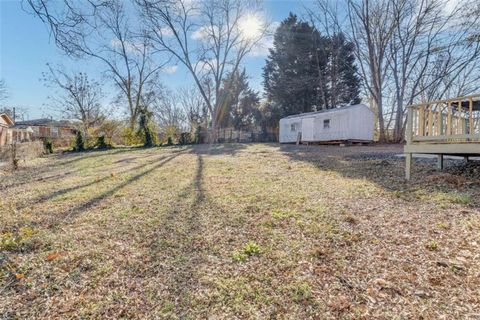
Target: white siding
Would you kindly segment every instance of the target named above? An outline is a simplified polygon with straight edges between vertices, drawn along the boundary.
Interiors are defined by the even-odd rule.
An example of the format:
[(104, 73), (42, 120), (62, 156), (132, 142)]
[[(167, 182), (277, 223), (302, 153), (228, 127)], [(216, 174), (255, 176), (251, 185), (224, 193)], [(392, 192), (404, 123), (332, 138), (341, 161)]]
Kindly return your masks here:
[[(280, 120), (280, 132), (279, 137), (280, 143), (289, 143), (296, 142), (297, 138), (298, 132), (302, 132), (302, 141), (313, 142), (344, 140), (360, 140), (373, 141), (374, 127), (374, 116), (372, 111), (365, 105), (355, 105), (346, 108), (334, 109), (325, 112), (315, 113), (309, 113), (293, 117), (284, 118)], [(292, 129), (294, 124), (295, 130)]]

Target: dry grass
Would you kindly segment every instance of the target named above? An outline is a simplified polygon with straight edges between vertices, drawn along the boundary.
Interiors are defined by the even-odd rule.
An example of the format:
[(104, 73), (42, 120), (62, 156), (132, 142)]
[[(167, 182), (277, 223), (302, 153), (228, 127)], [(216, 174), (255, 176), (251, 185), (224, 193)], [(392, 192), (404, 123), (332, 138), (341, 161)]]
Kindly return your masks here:
[(43, 158), (31, 163), (19, 172), (0, 176), (0, 318), (102, 318), (233, 319), (303, 319), (307, 318), (330, 319), (413, 318), (436, 319), (480, 318), (480, 230), (478, 177), (465, 176), (460, 179), (435, 174), (432, 163), (423, 162), (416, 170), (414, 183), (403, 182), (403, 161), (391, 155), (402, 150), (398, 147), (305, 147), (251, 144), (235, 144), (182, 148), (124, 149)]

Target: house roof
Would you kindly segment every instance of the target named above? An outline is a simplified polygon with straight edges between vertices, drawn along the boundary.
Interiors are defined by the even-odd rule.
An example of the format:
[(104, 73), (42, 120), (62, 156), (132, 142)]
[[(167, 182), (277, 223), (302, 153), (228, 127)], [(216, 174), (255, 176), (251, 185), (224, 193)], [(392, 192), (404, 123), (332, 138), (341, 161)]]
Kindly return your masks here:
[(53, 120), (49, 118), (40, 118), (42, 119), (37, 119), (25, 121), (20, 121), (16, 123), (19, 126), (39, 126), (58, 127), (73, 127), (73, 125), (70, 121), (64, 120)]
[(14, 125), (14, 122), (8, 114), (4, 113), (0, 113), (0, 117), (3, 118), (6, 123), (11, 126)]
[(283, 119), (288, 119), (292, 118), (309, 116), (324, 113), (332, 113), (341, 111), (355, 107), (357, 107), (361, 106), (367, 108), (368, 108), (366, 105), (362, 104), (357, 104), (355, 105), (349, 105), (341, 107), (329, 109), (325, 109), (317, 111), (311, 112), (302, 113), (294, 115), (292, 115), (282, 118)]

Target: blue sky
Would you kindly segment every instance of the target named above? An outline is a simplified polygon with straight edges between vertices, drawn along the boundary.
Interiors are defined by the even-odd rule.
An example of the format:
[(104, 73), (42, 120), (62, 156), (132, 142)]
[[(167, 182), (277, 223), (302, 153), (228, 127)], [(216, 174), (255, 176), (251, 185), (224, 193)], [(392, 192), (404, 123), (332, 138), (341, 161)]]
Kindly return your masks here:
[[(52, 94), (52, 89), (46, 87), (40, 79), (43, 72), (47, 71), (46, 64), (61, 65), (69, 70), (87, 72), (91, 77), (99, 79), (101, 75), (99, 71), (103, 70), (103, 66), (93, 61), (75, 61), (64, 55), (56, 47), (49, 35), (48, 29), (40, 20), (24, 11), (21, 6), (21, 2), (16, 0), (0, 0), (0, 77), (6, 81), (10, 97), (6, 105), (20, 107), (28, 110), (28, 118), (32, 119), (47, 115), (56, 115), (48, 105), (48, 96)], [(304, 12), (304, 7), (312, 4), (308, 1), (282, 0), (273, 0), (264, 2), (267, 18), (272, 21), (278, 22), (286, 18), (290, 11), (302, 16)], [(244, 64), (250, 77), (251, 86), (257, 90), (262, 90), (262, 68), (265, 63), (265, 56), (247, 57)], [(191, 81), (190, 76), (180, 66), (175, 73), (164, 74), (163, 79), (167, 86), (173, 89)], [(113, 94), (113, 87), (107, 86), (103, 89), (111, 95), (104, 103), (110, 102)]]

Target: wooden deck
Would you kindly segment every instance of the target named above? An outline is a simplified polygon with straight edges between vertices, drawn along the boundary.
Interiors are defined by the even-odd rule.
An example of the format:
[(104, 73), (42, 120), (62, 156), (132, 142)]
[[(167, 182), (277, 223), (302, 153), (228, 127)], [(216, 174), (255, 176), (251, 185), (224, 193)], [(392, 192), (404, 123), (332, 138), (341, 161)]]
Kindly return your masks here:
[(458, 155), (466, 157), (476, 155), (480, 155), (480, 95), (473, 95), (471, 96), (459, 97), (451, 99), (434, 101), (421, 104), (408, 106), (406, 137), (407, 142), (404, 148), (404, 152), (406, 156), (406, 179), (409, 180), (411, 176), (412, 158), (412, 154), (418, 153), (438, 155), (438, 167), (441, 171), (443, 167), (443, 155)]

